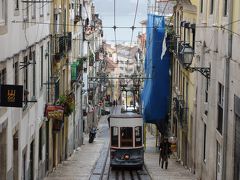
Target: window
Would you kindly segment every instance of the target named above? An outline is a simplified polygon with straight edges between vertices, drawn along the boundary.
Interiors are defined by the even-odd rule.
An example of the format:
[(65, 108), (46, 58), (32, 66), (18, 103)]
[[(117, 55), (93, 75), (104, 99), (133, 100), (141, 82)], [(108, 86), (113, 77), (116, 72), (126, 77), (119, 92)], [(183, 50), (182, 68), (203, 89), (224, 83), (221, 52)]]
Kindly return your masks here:
[(200, 12), (203, 13), (203, 0), (200, 0)]
[(35, 19), (36, 17), (36, 6), (37, 2), (36, 4), (35, 0), (32, 0), (32, 2), (31, 7), (32, 7), (31, 11), (32, 19)]
[(6, 84), (6, 68), (5, 68), (1, 70), (0, 71), (0, 84)]
[(19, 66), (18, 61), (14, 63), (14, 81), (15, 85), (18, 85), (19, 83)]
[(32, 95), (35, 96), (36, 96), (36, 62), (35, 51), (33, 51), (32, 54), (32, 61), (33, 65), (32, 63), (33, 68), (32, 73), (32, 87), (33, 87), (32, 91)]
[(40, 74), (41, 72), (40, 79), (40, 86), (42, 89), (43, 83), (43, 46), (41, 46), (41, 51), (40, 49), (41, 53), (40, 51), (41, 54), (41, 58), (40, 56), (41, 60), (41, 65), (40, 63), (41, 69), (40, 67), (41, 71)]
[(66, 78), (65, 80), (66, 76), (66, 72), (64, 68), (63, 70), (62, 83), (62, 89), (65, 90), (65, 86)]
[(19, 10), (19, 0), (15, 0), (15, 10)]
[(29, 7), (29, 2), (24, 2), (23, 5), (23, 17), (24, 21), (30, 20), (29, 19), (29, 9), (30, 5)]
[(81, 18), (82, 14), (82, 4), (79, 4), (79, 2), (77, 2), (76, 1), (74, 10), (75, 16), (77, 16)]
[(142, 127), (140, 126), (136, 127), (135, 128), (135, 146), (137, 147), (138, 146), (142, 146)]
[(40, 127), (39, 132), (39, 161), (43, 160), (42, 159), (42, 144), (43, 146), (42, 137), (42, 127)]
[(111, 145), (114, 146), (118, 147), (118, 127), (111, 127)]
[(220, 134), (222, 134), (223, 120), (223, 104), (224, 98), (223, 100), (224, 96), (224, 87), (220, 82), (218, 85), (218, 102), (217, 109), (218, 107), (217, 111), (218, 115), (217, 119), (218, 117), (217, 126), (217, 130), (218, 130)]
[(132, 129), (134, 128), (130, 127), (121, 127), (120, 131), (121, 137), (120, 136), (121, 140), (120, 139), (121, 143), (121, 147), (132, 147), (133, 145), (133, 131)]
[(28, 62), (28, 56), (26, 56), (24, 57), (24, 61), (23, 65), (24, 63), (23, 74), (23, 80), (24, 96), (24, 106), (28, 105), (27, 104), (29, 91), (28, 93), (28, 64), (27, 66)]
[(206, 81), (205, 94), (205, 102), (208, 102), (208, 92), (209, 88), (208, 85), (209, 87), (209, 82), (207, 78), (206, 77)]
[(44, 7), (45, 5), (43, 0), (40, 4), (40, 8), (39, 6), (40, 12), (40, 16), (41, 18), (44, 14)]
[(204, 145), (203, 150), (203, 161), (206, 162), (206, 125), (204, 122), (204, 137), (203, 141), (204, 139), (203, 144), (204, 142), (203, 147)]
[(7, 10), (6, 5), (6, 0), (0, 0), (0, 24), (5, 24), (6, 16), (6, 8)]
[(59, 81), (58, 79), (55, 83), (55, 101), (58, 100), (59, 96)]
[(223, 15), (226, 16), (227, 16), (228, 6), (228, 0), (223, 0), (223, 4), (224, 2), (223, 7)]
[(50, 15), (50, 3), (47, 3), (47, 15)]
[(214, 8), (214, 0), (210, 0), (210, 14), (213, 14)]

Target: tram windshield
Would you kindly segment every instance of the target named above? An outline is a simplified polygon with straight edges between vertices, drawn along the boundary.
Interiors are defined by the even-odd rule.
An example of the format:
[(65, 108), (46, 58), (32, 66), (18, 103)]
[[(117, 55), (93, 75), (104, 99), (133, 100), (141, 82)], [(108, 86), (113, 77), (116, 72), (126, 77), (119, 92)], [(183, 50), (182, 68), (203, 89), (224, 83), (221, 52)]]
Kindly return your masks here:
[(133, 145), (133, 128), (131, 127), (121, 127), (120, 131), (121, 137), (121, 141), (120, 139), (121, 145), (121, 147), (132, 147)]
[(118, 147), (118, 127), (111, 127), (111, 145), (114, 146)]

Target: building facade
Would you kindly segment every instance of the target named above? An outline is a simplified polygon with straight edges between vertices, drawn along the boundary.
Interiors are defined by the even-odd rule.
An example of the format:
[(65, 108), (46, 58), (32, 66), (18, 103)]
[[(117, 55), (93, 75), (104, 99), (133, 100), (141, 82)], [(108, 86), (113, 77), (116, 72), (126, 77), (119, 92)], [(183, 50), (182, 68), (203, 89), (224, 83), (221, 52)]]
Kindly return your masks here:
[(1, 129), (0, 134), (0, 153), (1, 179), (35, 179), (42, 178), (48, 169), (48, 165), (49, 156), (47, 155), (49, 143), (47, 139), (49, 125), (44, 116), (44, 111), (45, 105), (49, 98), (49, 91), (46, 84), (51, 73), (47, 70), (50, 66), (49, 62), (50, 58), (49, 54), (50, 50), (50, 28), (49, 30), (51, 4), (37, 3), (23, 2), (18, 0), (14, 1), (2, 0), (0, 8), (0, 40), (1, 44), (0, 53), (1, 79), (1, 84), (18, 85), (23, 86), (23, 101), (22, 108), (0, 107), (0, 125)]
[[(38, 1), (2, 0), (0, 6), (0, 85), (20, 85), (23, 89), (22, 107), (18, 108), (10, 107), (0, 107), (0, 153), (1, 179), (42, 179), (60, 163), (71, 155), (75, 149), (83, 143), (84, 121), (83, 119), (85, 103), (84, 98), (84, 87), (89, 87), (88, 78), (85, 83), (84, 78), (85, 73), (89, 76), (96, 76), (101, 69), (101, 50), (102, 36), (101, 21), (96, 13), (92, 1), (83, 0), (67, 1), (63, 0), (43, 1)], [(94, 105), (98, 106), (98, 95), (102, 93), (99, 83), (94, 93), (95, 97)], [(64, 116), (62, 117), (50, 115), (53, 109), (61, 111)], [(99, 113), (97, 107), (95, 119), (98, 119)], [(94, 66), (90, 62), (90, 54), (93, 58)]]
[[(210, 67), (211, 69), (210, 78), (208, 82), (201, 77), (197, 77), (197, 96), (198, 94), (197, 103), (199, 106), (197, 110), (197, 115), (198, 139), (203, 141), (198, 144), (196, 153), (200, 155), (197, 159), (198, 174), (204, 179), (239, 179), (239, 108), (239, 80), (238, 76), (239, 72), (239, 52), (237, 49), (237, 44), (239, 41), (239, 23), (237, 23), (240, 14), (238, 10), (239, 6), (239, 1), (233, 0), (228, 0), (224, 1), (201, 1), (199, 2), (197, 26), (200, 26), (204, 28), (197, 28), (196, 32), (199, 38), (198, 52), (199, 58), (198, 64), (203, 67)], [(212, 171), (208, 171), (211, 167)]]
[(178, 141), (177, 146), (177, 155), (182, 163), (195, 173), (202, 179), (215, 179), (219, 180), (232, 179), (239, 179), (239, 108), (239, 79), (237, 75), (239, 72), (239, 51), (236, 49), (239, 42), (239, 26), (238, 22), (239, 16), (239, 2), (234, 0), (219, 1), (201, 0), (199, 1), (179, 0), (174, 8), (174, 27), (175, 33), (172, 46), (174, 55), (172, 67), (172, 101), (171, 130), (173, 134), (177, 136)]

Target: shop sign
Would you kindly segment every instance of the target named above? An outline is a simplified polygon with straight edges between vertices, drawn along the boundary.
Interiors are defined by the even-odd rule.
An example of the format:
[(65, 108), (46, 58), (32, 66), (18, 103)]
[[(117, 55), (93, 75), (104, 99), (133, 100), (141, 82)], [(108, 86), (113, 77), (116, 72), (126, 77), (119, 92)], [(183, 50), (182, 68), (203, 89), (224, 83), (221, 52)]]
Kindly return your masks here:
[(45, 111), (45, 115), (48, 119), (52, 118), (51, 119), (59, 120), (63, 120), (64, 112), (64, 108), (63, 106), (55, 105), (46, 105)]
[(11, 107), (22, 107), (23, 101), (23, 86), (19, 85), (0, 85), (0, 106)]

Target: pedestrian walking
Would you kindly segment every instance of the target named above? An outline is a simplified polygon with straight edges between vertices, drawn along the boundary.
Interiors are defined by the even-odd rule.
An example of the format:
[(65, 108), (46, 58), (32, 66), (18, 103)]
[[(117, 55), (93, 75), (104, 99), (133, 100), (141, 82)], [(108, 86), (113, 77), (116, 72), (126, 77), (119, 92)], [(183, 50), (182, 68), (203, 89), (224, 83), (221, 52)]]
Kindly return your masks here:
[(117, 106), (118, 105), (117, 100), (116, 98), (115, 102), (115, 106)]
[(115, 106), (115, 100), (113, 100), (113, 106)]
[(161, 166), (162, 170), (165, 162), (165, 169), (169, 168), (168, 167), (168, 158), (170, 157), (171, 151), (171, 144), (169, 143), (167, 138), (164, 138), (163, 142), (160, 143), (160, 147), (159, 162), (159, 166), (161, 163)]

